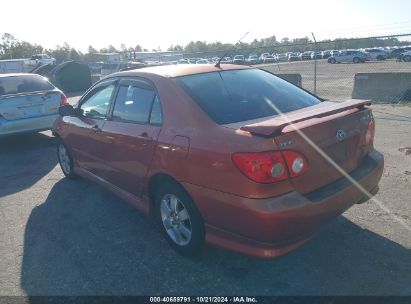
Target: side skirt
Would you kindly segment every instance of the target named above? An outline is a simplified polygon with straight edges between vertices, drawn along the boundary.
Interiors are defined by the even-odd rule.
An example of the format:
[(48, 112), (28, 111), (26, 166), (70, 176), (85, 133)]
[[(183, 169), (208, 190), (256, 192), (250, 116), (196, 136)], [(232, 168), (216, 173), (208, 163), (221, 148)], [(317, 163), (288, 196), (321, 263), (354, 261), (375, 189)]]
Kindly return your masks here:
[(140, 198), (110, 183), (104, 179), (97, 176), (89, 171), (79, 167), (75, 166), (73, 169), (75, 174), (92, 181), (102, 186), (114, 194), (128, 203), (135, 207), (142, 212), (147, 216), (150, 214), (150, 209), (149, 198), (145, 195)]

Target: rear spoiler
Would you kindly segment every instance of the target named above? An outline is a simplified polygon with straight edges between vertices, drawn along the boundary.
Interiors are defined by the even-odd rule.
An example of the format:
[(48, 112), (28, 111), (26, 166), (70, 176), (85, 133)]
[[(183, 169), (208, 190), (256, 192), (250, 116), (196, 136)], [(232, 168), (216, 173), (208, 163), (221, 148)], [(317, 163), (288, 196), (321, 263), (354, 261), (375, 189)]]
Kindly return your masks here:
[(313, 118), (319, 118), (331, 115), (348, 110), (356, 108), (361, 109), (365, 106), (371, 105), (371, 100), (357, 100), (351, 99), (341, 103), (335, 103), (326, 101), (311, 107), (306, 111), (302, 110), (298, 110), (293, 113), (276, 116), (276, 117), (253, 124), (247, 125), (240, 127), (240, 130), (247, 131), (253, 134), (256, 134), (264, 136), (268, 136), (279, 135), (286, 126)]

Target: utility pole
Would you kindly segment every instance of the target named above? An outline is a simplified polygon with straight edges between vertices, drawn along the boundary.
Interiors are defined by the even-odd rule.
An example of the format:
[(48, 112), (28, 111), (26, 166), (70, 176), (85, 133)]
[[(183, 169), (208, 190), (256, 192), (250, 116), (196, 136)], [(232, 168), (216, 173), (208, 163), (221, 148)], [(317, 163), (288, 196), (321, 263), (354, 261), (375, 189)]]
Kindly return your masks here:
[(316, 90), (317, 74), (317, 53), (318, 51), (316, 39), (313, 32), (312, 31), (312, 36), (314, 40), (315, 46), (315, 52), (314, 57), (315, 61), (314, 74), (314, 95), (316, 95)]

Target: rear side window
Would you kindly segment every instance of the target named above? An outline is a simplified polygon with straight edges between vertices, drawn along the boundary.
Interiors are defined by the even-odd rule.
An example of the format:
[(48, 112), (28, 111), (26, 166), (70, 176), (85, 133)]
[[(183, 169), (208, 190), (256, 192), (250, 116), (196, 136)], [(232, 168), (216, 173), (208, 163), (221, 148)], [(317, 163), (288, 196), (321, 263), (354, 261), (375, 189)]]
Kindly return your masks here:
[(23, 75), (25, 76), (20, 76), (0, 77), (0, 95), (17, 94), (21, 93), (25, 93), (45, 91), (53, 90), (55, 88), (52, 84), (48, 82), (46, 78), (38, 75)]
[(320, 103), (320, 100), (297, 87), (267, 72), (257, 69), (249, 69), (245, 70), (236, 70), (199, 74), (174, 78), (186, 91), (215, 122), (219, 124), (225, 124), (238, 122), (276, 115), (280, 113), (285, 113)]
[(155, 93), (153, 90), (146, 88), (140, 88), (135, 86), (129, 85), (121, 85), (118, 92), (114, 106), (112, 120), (117, 121), (129, 122), (142, 123), (147, 123), (149, 122), (151, 107), (155, 97)]

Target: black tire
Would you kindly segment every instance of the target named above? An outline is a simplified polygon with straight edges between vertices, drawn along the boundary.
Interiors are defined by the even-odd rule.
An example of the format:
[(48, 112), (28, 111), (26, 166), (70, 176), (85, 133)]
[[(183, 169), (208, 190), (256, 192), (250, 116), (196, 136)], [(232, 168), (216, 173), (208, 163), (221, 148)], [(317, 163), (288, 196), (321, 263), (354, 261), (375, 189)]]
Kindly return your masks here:
[(336, 63), (336, 59), (334, 58), (330, 58), (328, 61), (329, 63), (334, 64)]
[(404, 61), (406, 62), (410, 62), (411, 60), (411, 56), (409, 55), (405, 55), (403, 58)]
[[(66, 178), (73, 179), (77, 177), (74, 173), (73, 166), (74, 165), (72, 156), (67, 148), (64, 144), (62, 140), (59, 140), (57, 146), (57, 156), (59, 163), (61, 169)], [(64, 149), (67, 159), (63, 159), (66, 157), (62, 155), (62, 150)]]
[(357, 64), (358, 62), (359, 64), (360, 60), (358, 57), (354, 57), (353, 59), (353, 63)]
[[(204, 222), (197, 208), (192, 200), (185, 190), (181, 186), (176, 183), (170, 182), (166, 182), (166, 183), (159, 185), (155, 194), (155, 219), (160, 228), (161, 232), (172, 248), (180, 254), (186, 256), (193, 256), (198, 254), (204, 246), (205, 238), (205, 233)], [(185, 238), (186, 244), (179, 244), (171, 237), (167, 231), (165, 222), (166, 218), (163, 222), (162, 213), (162, 200), (167, 201), (169, 196), (173, 196), (177, 198), (182, 205), (179, 207), (184, 207), (187, 211), (189, 219), (185, 221), (184, 226), (188, 226), (191, 230), (191, 235), (190, 239)], [(174, 230), (175, 226), (169, 229)], [(181, 225), (179, 223), (174, 225)]]

